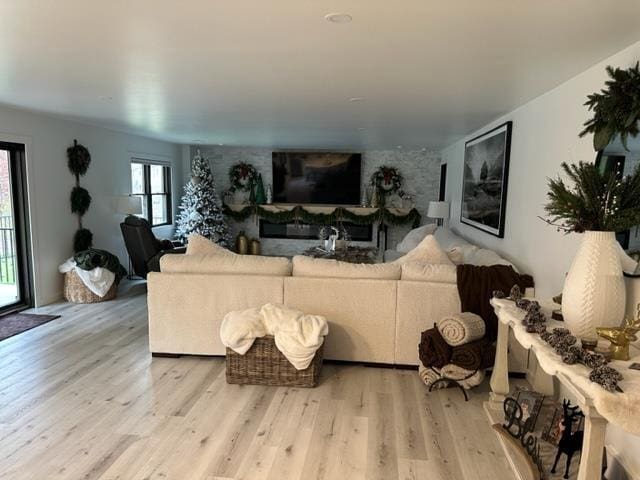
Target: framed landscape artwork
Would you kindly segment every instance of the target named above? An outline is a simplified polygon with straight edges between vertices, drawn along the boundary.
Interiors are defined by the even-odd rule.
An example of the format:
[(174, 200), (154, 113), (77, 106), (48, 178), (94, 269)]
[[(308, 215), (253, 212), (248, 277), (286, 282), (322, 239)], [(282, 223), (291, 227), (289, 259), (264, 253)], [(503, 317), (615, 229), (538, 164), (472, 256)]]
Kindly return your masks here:
[(504, 236), (505, 209), (506, 205), (512, 122), (507, 122), (465, 143), (465, 149), (462, 197), (461, 222), (474, 227), (501, 238)]

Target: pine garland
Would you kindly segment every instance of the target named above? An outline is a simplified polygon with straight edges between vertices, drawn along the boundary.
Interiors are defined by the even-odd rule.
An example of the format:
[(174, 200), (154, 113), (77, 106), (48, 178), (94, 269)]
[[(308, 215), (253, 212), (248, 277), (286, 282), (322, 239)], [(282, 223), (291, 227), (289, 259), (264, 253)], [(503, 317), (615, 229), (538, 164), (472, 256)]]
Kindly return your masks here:
[(367, 225), (378, 223), (389, 225), (396, 225), (411, 224), (415, 227), (420, 226), (421, 214), (415, 208), (403, 215), (397, 215), (385, 208), (381, 208), (370, 214), (364, 215), (358, 215), (342, 207), (338, 207), (329, 214), (309, 212), (302, 206), (297, 206), (289, 210), (275, 212), (260, 206), (247, 206), (238, 211), (232, 209), (224, 204), (222, 213), (236, 221), (243, 221), (253, 215), (273, 223), (285, 223), (300, 222), (319, 225), (334, 224), (341, 222), (348, 222), (358, 225)]

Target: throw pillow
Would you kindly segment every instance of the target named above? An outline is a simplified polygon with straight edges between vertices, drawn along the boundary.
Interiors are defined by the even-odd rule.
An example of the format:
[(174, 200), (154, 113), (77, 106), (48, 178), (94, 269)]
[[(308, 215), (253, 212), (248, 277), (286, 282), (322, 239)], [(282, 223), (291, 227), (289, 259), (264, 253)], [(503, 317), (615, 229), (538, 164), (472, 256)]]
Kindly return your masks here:
[(186, 254), (191, 255), (214, 254), (228, 256), (235, 256), (236, 254), (201, 235), (196, 233), (189, 235), (187, 245)]
[(433, 234), (436, 230), (438, 228), (436, 224), (427, 224), (411, 230), (396, 247), (397, 251), (405, 254), (412, 250), (428, 235)]
[(439, 264), (452, 265), (452, 264), (445, 251), (443, 251), (433, 235), (427, 235), (415, 248), (402, 257), (390, 263), (402, 264), (410, 262), (418, 262), (434, 264)]
[(443, 250), (447, 251), (456, 246), (463, 246), (470, 245), (470, 243), (461, 237), (460, 237), (454, 233), (449, 229), (444, 227), (440, 227), (433, 234), (438, 243)]

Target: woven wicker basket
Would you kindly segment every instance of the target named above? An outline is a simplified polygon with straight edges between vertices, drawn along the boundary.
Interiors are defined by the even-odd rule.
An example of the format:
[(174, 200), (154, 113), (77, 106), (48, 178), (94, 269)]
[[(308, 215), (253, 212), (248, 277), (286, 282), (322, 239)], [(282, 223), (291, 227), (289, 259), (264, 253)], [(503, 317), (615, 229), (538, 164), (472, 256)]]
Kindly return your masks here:
[(321, 371), (323, 356), (323, 345), (318, 349), (310, 365), (304, 370), (297, 370), (277, 348), (272, 335), (256, 339), (246, 355), (241, 355), (228, 348), (226, 350), (226, 378), (228, 383), (279, 386), (316, 387)]
[(115, 298), (117, 293), (117, 284), (114, 282), (104, 297), (100, 297), (87, 288), (74, 270), (65, 273), (64, 282), (64, 297), (68, 302), (85, 304), (102, 302)]

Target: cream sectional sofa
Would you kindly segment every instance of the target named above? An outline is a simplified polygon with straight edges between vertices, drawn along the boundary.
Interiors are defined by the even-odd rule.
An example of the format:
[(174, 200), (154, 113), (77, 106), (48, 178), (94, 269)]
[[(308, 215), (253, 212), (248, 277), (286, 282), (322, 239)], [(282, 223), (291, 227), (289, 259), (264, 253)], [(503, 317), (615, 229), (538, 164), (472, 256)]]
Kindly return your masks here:
[[(325, 315), (330, 323), (330, 331), (325, 344), (325, 359), (403, 365), (418, 365), (417, 347), (421, 332), (431, 327), (443, 316), (459, 312), (461, 308), (456, 281), (456, 266), (449, 260), (480, 265), (510, 264), (494, 252), (473, 246), (446, 228), (438, 227), (431, 237), (422, 226), (407, 236), (418, 233), (424, 238), (414, 239), (415, 247), (394, 262), (374, 265), (358, 265), (299, 256), (294, 259), (235, 255), (198, 236), (190, 238), (186, 255), (166, 255), (161, 260), (161, 273), (149, 273), (148, 281), (149, 339), (151, 352), (157, 354), (225, 355), (225, 349), (219, 338), (219, 330), (222, 319), (229, 311), (262, 306), (266, 303), (280, 303), (308, 313)], [(513, 359), (509, 365), (526, 365), (526, 353), (514, 345), (513, 352), (520, 350), (519, 359)], [(415, 261), (429, 257), (431, 262)]]
[[(225, 349), (219, 338), (219, 327), (224, 316), (228, 311), (257, 307), (269, 302), (280, 303), (310, 313), (326, 316), (330, 324), (330, 331), (325, 344), (325, 358), (333, 360), (408, 365), (418, 365), (417, 345), (422, 331), (429, 328), (442, 316), (460, 311), (460, 302), (455, 281), (455, 265), (437, 266), (422, 272), (412, 272), (411, 280), (401, 278), (407, 267), (393, 264), (382, 264), (370, 266), (348, 265), (297, 257), (287, 267), (285, 259), (256, 258), (224, 259), (214, 255), (173, 255), (162, 258), (162, 273), (151, 273), (148, 278), (149, 339), (151, 353), (159, 354), (225, 355)], [(270, 268), (254, 263), (268, 263), (272, 260), (276, 262)]]

